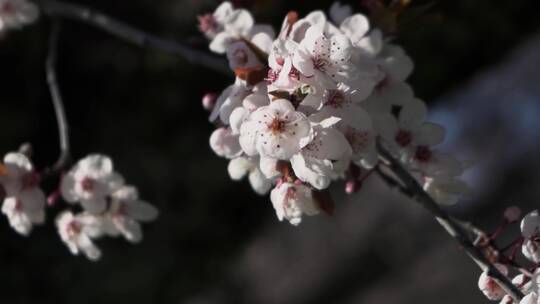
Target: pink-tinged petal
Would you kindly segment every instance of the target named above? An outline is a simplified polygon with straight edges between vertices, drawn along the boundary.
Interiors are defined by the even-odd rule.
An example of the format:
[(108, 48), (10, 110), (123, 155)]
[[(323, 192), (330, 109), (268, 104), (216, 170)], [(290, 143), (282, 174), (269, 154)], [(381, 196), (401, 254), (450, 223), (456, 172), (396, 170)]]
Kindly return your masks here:
[(439, 144), (443, 141), (446, 133), (445, 128), (437, 124), (431, 123), (424, 123), (417, 132), (414, 136), (415, 143), (419, 145), (432, 146)]
[(364, 15), (360, 14), (356, 14), (347, 18), (341, 23), (340, 28), (344, 35), (348, 37), (354, 45), (357, 45), (360, 41), (366, 34), (369, 30), (369, 21)]
[(420, 100), (416, 99), (415, 101), (405, 105), (401, 110), (399, 114), (399, 124), (401, 128), (409, 130), (417, 130), (423, 123), (427, 113), (427, 108), (424, 102)]
[(227, 128), (220, 128), (215, 130), (212, 134), (210, 138), (210, 145), (214, 152), (219, 156), (224, 157), (230, 159), (237, 157), (242, 154), (242, 148), (239, 142), (238, 135), (232, 134), (231, 130)]

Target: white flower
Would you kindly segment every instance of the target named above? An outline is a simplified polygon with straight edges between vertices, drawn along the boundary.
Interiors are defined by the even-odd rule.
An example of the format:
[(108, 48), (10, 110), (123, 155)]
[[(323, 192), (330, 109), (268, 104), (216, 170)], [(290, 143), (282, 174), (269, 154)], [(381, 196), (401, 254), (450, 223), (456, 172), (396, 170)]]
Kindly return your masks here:
[(238, 135), (234, 134), (231, 129), (226, 127), (222, 127), (215, 130), (212, 134), (210, 138), (210, 145), (213, 151), (219, 156), (230, 159), (238, 157), (242, 154), (242, 149), (240, 145)]
[[(480, 277), (478, 283), (479, 288), (489, 300), (501, 300), (506, 293), (496, 281), (491, 277), (487, 275), (487, 272), (483, 272)], [(497, 269), (503, 274), (506, 275), (509, 273), (507, 267), (501, 264), (496, 264)]]
[(525, 257), (531, 261), (535, 263), (540, 262), (540, 216), (538, 210), (534, 210), (526, 215), (522, 220), (520, 226), (522, 235), (525, 239), (522, 247), (522, 252)]
[(100, 232), (99, 225), (100, 227), (99, 219), (96, 217), (83, 214), (75, 215), (68, 211), (64, 211), (57, 217), (56, 222), (57, 228), (62, 240), (68, 247), (72, 254), (77, 255), (81, 252), (88, 258), (93, 261), (98, 260), (101, 256), (101, 251), (92, 243), (92, 238), (100, 236)]
[(4, 161), (5, 174), (0, 180), (5, 193), (5, 198), (2, 207), (2, 212), (7, 216), (12, 228), (22, 235), (28, 235), (31, 231), (34, 224), (42, 224), (45, 220), (45, 208), (46, 200), (44, 192), (39, 187), (39, 177), (33, 168), (33, 166), (29, 159), (22, 153), (10, 153), (5, 156)]
[(324, 189), (328, 187), (334, 175), (334, 162), (343, 159), (349, 159), (352, 153), (351, 148), (347, 140), (342, 133), (332, 127), (340, 120), (334, 117), (325, 120), (320, 123), (313, 124), (313, 140), (296, 154), (291, 159), (291, 164), (295, 174), (299, 179), (310, 184), (317, 189)]
[(234, 12), (233, 5), (229, 2), (226, 1), (219, 5), (216, 9), (213, 14), (206, 14), (198, 17), (199, 24), (199, 28), (208, 38), (212, 39), (220, 32), (224, 30), (224, 26), (225, 24)]
[(155, 220), (158, 215), (158, 211), (155, 207), (148, 203), (139, 199), (138, 190), (132, 186), (123, 186), (111, 195), (111, 206), (108, 214), (108, 218), (112, 223), (114, 230), (108, 229), (108, 234), (115, 235), (119, 233), (125, 237), (129, 241), (135, 243), (142, 241), (142, 230), (139, 222), (146, 222)]
[(310, 133), (311, 127), (309, 122), (304, 114), (296, 111), (293, 106), (288, 100), (280, 99), (271, 102), (270, 105), (261, 107), (251, 113), (247, 121), (242, 124), (240, 131), (240, 144), (243, 150), (247, 155), (252, 156), (259, 154), (264, 157), (288, 160), (304, 146), (309, 143), (304, 140)]
[(348, 82), (352, 77), (353, 66), (350, 62), (352, 47), (349, 39), (343, 35), (337, 35), (327, 38), (319, 27), (313, 26), (308, 29), (304, 38), (296, 49), (293, 56), (293, 64), (295, 68), (313, 83), (319, 83), (326, 87), (331, 87), (338, 82)]
[(248, 174), (248, 179), (254, 191), (259, 194), (262, 195), (266, 194), (270, 189), (272, 185), (271, 180), (265, 177), (259, 167), (259, 162), (257, 158), (239, 157), (230, 161), (228, 166), (228, 170), (230, 177), (234, 180), (239, 180)]
[(64, 199), (70, 203), (80, 203), (85, 210), (93, 214), (98, 214), (104, 212), (107, 206), (107, 202), (106, 198), (123, 184), (123, 179), (118, 173), (114, 172), (112, 162), (110, 158), (106, 156), (98, 154), (91, 154), (77, 163), (63, 178), (61, 184), (61, 192)]
[(318, 214), (319, 210), (316, 205), (313, 199), (311, 189), (303, 185), (298, 185), (291, 183), (283, 183), (272, 190), (270, 197), (278, 218), (281, 222), (284, 219), (288, 220), (291, 224), (296, 226), (301, 223), (303, 214), (310, 216)]
[(440, 143), (444, 140), (445, 130), (442, 126), (432, 123), (424, 122), (427, 112), (427, 106), (421, 101), (417, 99), (402, 108), (397, 119), (392, 115), (388, 114), (377, 116), (375, 120), (375, 126), (378, 132), (385, 143), (392, 152), (402, 155), (410, 155), (416, 153), (419, 147), (429, 148)]
[(3, 31), (11, 29), (18, 29), (25, 25), (32, 23), (36, 21), (39, 15), (39, 11), (37, 6), (32, 2), (25, 0), (0, 0), (0, 31)]

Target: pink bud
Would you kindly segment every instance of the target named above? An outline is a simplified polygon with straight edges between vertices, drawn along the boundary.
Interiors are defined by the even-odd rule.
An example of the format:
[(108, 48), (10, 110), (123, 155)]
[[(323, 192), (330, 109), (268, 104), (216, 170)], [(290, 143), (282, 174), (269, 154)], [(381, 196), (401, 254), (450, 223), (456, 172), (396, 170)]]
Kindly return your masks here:
[(515, 206), (510, 206), (512, 207), (508, 207), (504, 212), (504, 217), (510, 224), (519, 220), (521, 216), (521, 210), (519, 207)]
[(216, 103), (218, 96), (216, 93), (208, 93), (204, 95), (202, 99), (202, 105), (204, 109), (208, 111), (212, 111)]
[(348, 194), (352, 194), (357, 192), (361, 189), (362, 185), (362, 182), (355, 180), (350, 180), (346, 182), (345, 187), (345, 192)]
[(47, 197), (47, 204), (49, 207), (53, 207), (56, 203), (60, 197), (60, 191), (58, 190), (56, 190)]

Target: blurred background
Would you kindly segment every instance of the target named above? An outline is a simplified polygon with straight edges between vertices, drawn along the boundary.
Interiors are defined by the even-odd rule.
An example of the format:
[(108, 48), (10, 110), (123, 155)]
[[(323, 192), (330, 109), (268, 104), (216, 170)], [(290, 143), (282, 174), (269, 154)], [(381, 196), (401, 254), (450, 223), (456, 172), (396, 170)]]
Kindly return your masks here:
[[(344, 196), (341, 183), (332, 188), (338, 205), (335, 216), (307, 218), (298, 228), (278, 221), (268, 198), (254, 195), (247, 182), (232, 182), (226, 172), (227, 161), (212, 154), (207, 141), (213, 128), (200, 104), (201, 96), (209, 91), (220, 92), (233, 79), (160, 52), (131, 46), (97, 29), (67, 20), (62, 26), (58, 73), (70, 124), (72, 150), (76, 160), (92, 152), (108, 153), (128, 182), (138, 186), (142, 197), (156, 205), (161, 211), (160, 219), (145, 227), (145, 240), (135, 247), (120, 239), (106, 239), (98, 242), (105, 255), (97, 264), (71, 255), (57, 235), (52, 219), (25, 239), (11, 230), (3, 214), (0, 218), (0, 303), (178, 303), (199, 304), (222, 303), (488, 303), (477, 287), (478, 269), (422, 208), (387, 187), (374, 175), (358, 195)], [(536, 1), (435, 0), (429, 12), (400, 29), (399, 40), (417, 64), (411, 80), (417, 96), (431, 104), (431, 119), (447, 127), (449, 136), (442, 148), (474, 164), (466, 175), (476, 193), (449, 211), (492, 232), (500, 224), (504, 207), (514, 204), (529, 212), (540, 204), (540, 22)], [(0, 149), (1, 153), (16, 150), (22, 142), (32, 142), (38, 168), (53, 162), (57, 155), (57, 129), (45, 80), (44, 65), (50, 22), (45, 16), (38, 23), (4, 37), (0, 44)], [(88, 5), (145, 30), (206, 49), (206, 44), (197, 31), (196, 15), (213, 10), (220, 1), (186, 0), (91, 0), (73, 2)], [(293, 8), (303, 15), (315, 9), (329, 9), (331, 1), (240, 0), (235, 4), (252, 9), (258, 21), (279, 25), (285, 13)], [(518, 233), (518, 227), (511, 228), (505, 237), (510, 238)], [(361, 1), (346, 1), (361, 10)], [(49, 211), (51, 217), (62, 208), (56, 207)]]

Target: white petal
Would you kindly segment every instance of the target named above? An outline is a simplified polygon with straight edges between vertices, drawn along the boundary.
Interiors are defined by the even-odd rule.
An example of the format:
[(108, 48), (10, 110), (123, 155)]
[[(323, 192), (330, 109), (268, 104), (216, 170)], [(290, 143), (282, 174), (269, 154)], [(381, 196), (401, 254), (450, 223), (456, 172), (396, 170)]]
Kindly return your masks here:
[(340, 30), (350, 39), (353, 44), (359, 44), (361, 39), (365, 36), (369, 29), (369, 21), (364, 15), (360, 14), (356, 14), (349, 17), (342, 22), (340, 26)]
[(235, 180), (239, 180), (243, 178), (247, 173), (253, 169), (254, 165), (248, 158), (243, 157), (240, 157), (233, 159), (229, 162), (228, 167), (228, 172), (231, 179)]
[(84, 209), (88, 212), (92, 214), (99, 214), (105, 211), (107, 204), (106, 199), (103, 197), (99, 197), (89, 200), (81, 200), (81, 204)]
[(110, 175), (113, 171), (113, 164), (110, 158), (104, 155), (98, 154), (91, 154), (78, 162), (78, 168), (84, 175), (94, 179), (99, 179), (104, 178)]
[(416, 98), (415, 102), (405, 105), (401, 110), (399, 114), (399, 124), (401, 128), (408, 130), (415, 130), (419, 128), (423, 123), (427, 113), (427, 108), (424, 102), (417, 99)]
[(227, 46), (236, 38), (228, 32), (219, 32), (214, 38), (211, 42), (209, 46), (210, 50), (216, 53), (221, 54), (225, 54), (226, 52)]
[(154, 206), (144, 201), (137, 200), (127, 204), (127, 214), (132, 218), (136, 220), (146, 222), (155, 220), (158, 217), (159, 213), (158, 209)]
[(420, 145), (433, 146), (441, 143), (444, 139), (446, 133), (445, 128), (437, 124), (431, 123), (424, 123), (420, 128), (416, 134), (414, 139), (416, 143)]
[(231, 159), (237, 157), (242, 154), (242, 149), (240, 145), (238, 135), (232, 134), (231, 130), (227, 128), (220, 128), (215, 130), (212, 134), (210, 138), (210, 145), (213, 151), (219, 156)]
[(27, 172), (33, 171), (33, 167), (31, 161), (23, 153), (13, 152), (14, 153), (9, 153), (5, 155), (4, 160), (4, 164), (8, 165), (13, 165)]
[(251, 185), (254, 191), (259, 194), (262, 195), (267, 194), (270, 189), (272, 185), (271, 181), (265, 177), (262, 173), (258, 168), (254, 168), (250, 173), (248, 177)]

